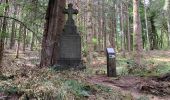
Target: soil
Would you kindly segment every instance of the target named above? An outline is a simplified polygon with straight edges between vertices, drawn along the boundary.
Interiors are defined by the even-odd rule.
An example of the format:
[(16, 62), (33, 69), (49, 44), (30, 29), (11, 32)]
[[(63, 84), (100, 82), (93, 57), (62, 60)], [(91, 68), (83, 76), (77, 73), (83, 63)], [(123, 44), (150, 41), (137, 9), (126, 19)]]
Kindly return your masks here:
[(146, 95), (149, 99), (150, 100), (170, 100), (170, 82), (163, 82), (157, 81), (153, 78), (136, 77), (134, 76), (127, 76), (115, 78), (109, 78), (106, 76), (102, 75), (98, 76), (100, 75), (96, 76), (95, 76), (88, 78), (88, 80), (90, 83), (104, 85), (102, 86), (107, 86), (113, 89), (117, 89), (120, 90), (125, 93), (130, 93), (136, 99), (144, 95), (145, 97)]

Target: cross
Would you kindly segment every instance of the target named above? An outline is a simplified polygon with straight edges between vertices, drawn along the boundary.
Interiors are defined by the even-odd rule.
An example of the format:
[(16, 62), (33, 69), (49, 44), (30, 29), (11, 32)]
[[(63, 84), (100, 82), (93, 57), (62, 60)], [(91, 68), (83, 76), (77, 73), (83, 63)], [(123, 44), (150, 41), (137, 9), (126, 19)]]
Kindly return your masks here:
[(73, 16), (72, 18), (73, 14), (78, 14), (78, 10), (77, 9), (73, 9), (73, 4), (69, 3), (71, 4), (68, 4), (68, 9), (64, 9), (64, 14), (68, 14), (68, 20), (73, 20)]

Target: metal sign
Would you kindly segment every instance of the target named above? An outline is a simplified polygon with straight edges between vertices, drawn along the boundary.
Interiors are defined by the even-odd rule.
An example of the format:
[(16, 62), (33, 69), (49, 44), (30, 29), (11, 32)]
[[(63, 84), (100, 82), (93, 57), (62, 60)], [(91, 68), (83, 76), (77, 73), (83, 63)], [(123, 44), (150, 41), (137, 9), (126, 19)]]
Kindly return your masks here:
[(112, 54), (116, 53), (115, 52), (113, 48), (107, 48), (107, 51), (110, 55), (110, 53)]

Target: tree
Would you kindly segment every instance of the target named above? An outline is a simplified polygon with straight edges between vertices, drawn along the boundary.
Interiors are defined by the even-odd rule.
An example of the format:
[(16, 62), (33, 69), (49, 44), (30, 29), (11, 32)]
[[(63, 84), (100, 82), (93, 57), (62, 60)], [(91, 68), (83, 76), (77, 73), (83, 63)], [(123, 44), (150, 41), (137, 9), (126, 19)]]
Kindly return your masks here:
[[(14, 40), (16, 32), (15, 28), (16, 24), (15, 26), (15, 20), (13, 20), (12, 23), (11, 35), (10, 40), (10, 49), (12, 49), (15, 43), (15, 38)], [(14, 11), (14, 17), (16, 17), (17, 13), (17, 9), (18, 11), (17, 7), (16, 0), (13, 0), (14, 9), (13, 13)]]
[(146, 40), (147, 38), (146, 42), (147, 40), (147, 45), (146, 49), (149, 50), (150, 50), (150, 44), (149, 37), (148, 24), (147, 13), (146, 0), (144, 0), (144, 6), (145, 18), (146, 31)]
[(136, 55), (135, 53), (136, 59), (135, 57), (136, 61), (135, 60), (136, 64), (140, 65), (141, 63), (141, 58), (143, 47), (142, 48), (142, 43), (141, 28), (141, 24), (139, 12), (139, 0), (133, 0), (133, 32), (135, 36), (135, 45)]
[[(38, 0), (33, 0), (31, 1), (32, 3), (32, 12), (33, 10), (31, 17), (32, 21), (36, 21), (37, 17), (36, 19), (37, 15), (37, 13), (38, 7), (37, 9), (38, 5)], [(32, 33), (32, 37), (30, 50), (33, 51), (34, 44), (35, 40), (35, 33)], [(37, 27), (33, 24), (32, 27), (33, 25), (34, 29), (35, 31)], [(32, 18), (32, 16), (33, 16), (33, 17)]]
[(116, 9), (115, 5), (116, 7), (115, 1), (112, 1), (111, 5), (112, 3), (113, 5), (114, 6), (110, 8), (113, 10), (113, 15), (111, 14), (109, 15), (110, 19), (109, 23), (110, 21), (110, 26), (109, 24), (110, 28), (111, 32), (110, 30), (109, 40), (111, 45), (114, 49), (116, 47), (115, 42), (116, 26)]
[(41, 67), (45, 67), (52, 66), (57, 63), (58, 55), (59, 57), (58, 53), (59, 49), (58, 44), (59, 37), (62, 31), (64, 24), (64, 20), (65, 18), (63, 12), (63, 8), (65, 5), (65, 0), (49, 0), (48, 6), (46, 14), (46, 21), (44, 29), (42, 44), (41, 56), (41, 60), (40, 65)]
[(18, 36), (17, 46), (16, 57), (17, 58), (19, 58), (19, 53), (21, 41), (21, 37), (22, 31), (23, 26), (20, 24)]
[(159, 48), (163, 48), (167, 47), (168, 41), (169, 40), (167, 32), (168, 28), (167, 27), (167, 17), (165, 16), (166, 14), (164, 12), (163, 8), (164, 4), (164, 0), (150, 0), (149, 3), (148, 5), (147, 3), (148, 8), (147, 6), (148, 23), (149, 38), (150, 46), (150, 50), (159, 49)]
[(87, 40), (88, 46), (88, 60), (89, 64), (92, 64), (93, 58), (93, 46), (94, 48), (92, 40), (93, 38), (93, 33), (92, 20), (92, 0), (87, 0), (88, 7), (86, 8), (88, 9), (87, 16), (87, 30), (88, 36)]
[(169, 43), (168, 41), (169, 48), (170, 46), (170, 0), (165, 0), (165, 8), (167, 17), (167, 21), (168, 31)]
[[(3, 56), (4, 46), (4, 40), (7, 28), (7, 20), (4, 16), (2, 24), (2, 30), (0, 34), (0, 66), (2, 61)], [(4, 13), (5, 16), (7, 16), (9, 7), (8, 4), (8, 0), (5, 0), (5, 2), (7, 6), (5, 6)]]
[(168, 7), (167, 11), (168, 15), (168, 19), (167, 24), (168, 22), (168, 28), (169, 40), (169, 47), (170, 45), (170, 0), (168, 0), (168, 5), (167, 9)]

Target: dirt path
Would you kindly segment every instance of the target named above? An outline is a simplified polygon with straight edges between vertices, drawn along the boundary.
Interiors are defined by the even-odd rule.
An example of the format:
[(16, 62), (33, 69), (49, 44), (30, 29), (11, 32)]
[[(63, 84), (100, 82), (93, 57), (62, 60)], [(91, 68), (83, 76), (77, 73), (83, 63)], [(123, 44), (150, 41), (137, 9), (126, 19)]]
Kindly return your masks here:
[(116, 89), (122, 91), (124, 93), (129, 93), (136, 99), (140, 98), (140, 97), (144, 96), (149, 98), (149, 100), (170, 100), (170, 96), (164, 96), (164, 97), (152, 95), (153, 94), (142, 93), (140, 90), (140, 86), (146, 82), (147, 81), (149, 80), (147, 79), (139, 77), (129, 76), (128, 76), (115, 79), (106, 77), (107, 76), (103, 76), (99, 75), (101, 76), (94, 76), (87, 79), (90, 83), (104, 85), (102, 86), (107, 86), (115, 90)]

